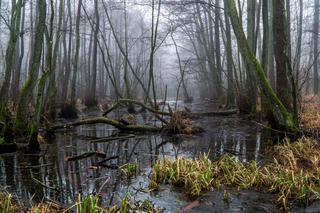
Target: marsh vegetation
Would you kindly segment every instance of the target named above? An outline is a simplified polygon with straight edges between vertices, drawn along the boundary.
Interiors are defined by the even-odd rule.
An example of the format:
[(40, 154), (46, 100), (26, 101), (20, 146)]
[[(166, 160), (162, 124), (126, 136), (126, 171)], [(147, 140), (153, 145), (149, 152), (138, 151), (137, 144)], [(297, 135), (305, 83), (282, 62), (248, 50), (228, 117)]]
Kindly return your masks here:
[(319, 32), (320, 8), (318, 0), (176, 0), (78, 0), (0, 0), (0, 212), (134, 212), (241, 211), (245, 212), (320, 211), (320, 164)]

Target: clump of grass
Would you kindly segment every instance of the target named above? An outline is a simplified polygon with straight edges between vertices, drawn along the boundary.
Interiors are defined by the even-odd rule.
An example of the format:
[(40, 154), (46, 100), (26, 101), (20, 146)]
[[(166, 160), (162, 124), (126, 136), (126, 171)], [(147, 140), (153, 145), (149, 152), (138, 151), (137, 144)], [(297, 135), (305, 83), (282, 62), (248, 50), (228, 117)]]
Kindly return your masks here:
[(155, 206), (156, 205), (149, 200), (147, 199), (143, 201), (139, 201), (135, 202), (134, 206), (135, 206), (136, 211), (140, 212), (157, 213), (162, 213), (163, 211), (163, 209), (159, 207)]
[(1, 192), (0, 195), (0, 213), (16, 212), (17, 210), (17, 205), (15, 205), (12, 194), (5, 192)]
[(101, 213), (105, 212), (105, 210), (99, 206), (99, 197), (95, 195), (88, 195), (84, 197), (83, 198), (80, 194), (78, 197), (78, 200), (76, 204), (76, 213), (85, 213), (89, 212), (94, 213)]
[(175, 111), (177, 112), (173, 112), (171, 118), (169, 122), (166, 126), (164, 131), (169, 134), (181, 134), (192, 135), (203, 132), (204, 130), (200, 127), (194, 124), (192, 120), (189, 117), (186, 111)]
[(157, 161), (152, 170), (151, 178), (149, 187), (154, 188), (159, 188), (160, 184), (167, 183), (177, 186), (184, 187), (186, 194), (191, 197), (195, 197), (200, 195), (204, 191), (219, 187), (221, 185), (232, 187), (237, 187), (243, 189), (266, 190), (277, 195), (276, 203), (285, 208), (289, 208), (291, 203), (297, 203), (306, 205), (311, 201), (315, 199), (320, 199), (320, 169), (319, 165), (320, 161), (320, 148), (318, 143), (314, 140), (306, 138), (302, 138), (294, 143), (290, 143), (287, 139), (282, 145), (278, 145), (274, 147), (271, 153), (274, 159), (261, 167), (256, 161), (245, 163), (240, 162), (233, 156), (225, 155), (216, 161), (212, 162), (207, 155), (203, 155), (196, 159), (179, 158), (175, 161), (167, 159)]
[(195, 197), (200, 195), (202, 191), (206, 190), (212, 186), (213, 176), (213, 163), (209, 159), (207, 155), (202, 155), (199, 159), (195, 160), (180, 158), (174, 161), (169, 159), (165, 159), (164, 161), (158, 161), (153, 167), (150, 184), (150, 188), (154, 189), (159, 188), (159, 184), (164, 182), (168, 182), (176, 186), (180, 186), (185, 188), (187, 194), (192, 197)]
[(136, 173), (138, 169), (138, 162), (136, 161), (134, 162), (125, 164), (120, 167), (121, 172), (128, 178), (129, 178), (133, 177)]
[(74, 205), (76, 205), (76, 213), (85, 213), (89, 212), (94, 213), (109, 213), (130, 212), (141, 212), (156, 213), (160, 213), (164, 211), (160, 208), (155, 206), (152, 202), (148, 200), (140, 201), (134, 201), (136, 200), (130, 198), (128, 195), (124, 197), (119, 205), (114, 205), (113, 207), (109, 208), (102, 208), (100, 205), (99, 197), (94, 195), (90, 195), (83, 198), (79, 195), (78, 202)]

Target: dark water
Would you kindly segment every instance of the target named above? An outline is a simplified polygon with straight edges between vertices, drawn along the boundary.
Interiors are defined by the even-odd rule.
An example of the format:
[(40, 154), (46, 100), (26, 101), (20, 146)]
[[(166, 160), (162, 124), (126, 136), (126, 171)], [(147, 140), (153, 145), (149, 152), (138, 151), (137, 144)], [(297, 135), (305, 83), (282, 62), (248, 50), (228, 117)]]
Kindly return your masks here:
[[(264, 157), (260, 155), (267, 146), (267, 135), (261, 128), (250, 122), (235, 116), (227, 117), (202, 117), (194, 120), (207, 131), (199, 136), (182, 136), (172, 137), (157, 135), (138, 135), (134, 138), (112, 141), (105, 143), (90, 143), (89, 140), (109, 136), (118, 132), (113, 128), (106, 125), (100, 125), (81, 126), (69, 131), (58, 131), (55, 139), (42, 146), (42, 152), (38, 155), (29, 155), (21, 152), (10, 154), (0, 155), (0, 187), (12, 193), (25, 203), (41, 201), (45, 198), (57, 201), (65, 205), (69, 205), (76, 200), (79, 193), (83, 194), (96, 193), (101, 194), (103, 201), (106, 206), (117, 203), (126, 195), (139, 200), (149, 199), (158, 206), (165, 208), (165, 212), (175, 212), (192, 201), (186, 198), (180, 190), (166, 186), (161, 187), (161, 191), (149, 193), (143, 192), (148, 186), (148, 178), (152, 164), (159, 158), (184, 156), (192, 158), (197, 156), (201, 153), (210, 153), (210, 158), (214, 159), (224, 153), (230, 153), (236, 155), (241, 161), (260, 160)], [(242, 191), (237, 197), (231, 190), (229, 203), (223, 202), (223, 190), (206, 193), (201, 199), (201, 205), (191, 212), (275, 212), (279, 211), (272, 203), (273, 197), (262, 193)], [(139, 168), (136, 176), (129, 180), (121, 174), (118, 169), (99, 167), (98, 163), (105, 159), (94, 156), (84, 159), (68, 162), (65, 157), (78, 155), (86, 152), (95, 150), (105, 152), (108, 158), (115, 157), (104, 164), (110, 167), (120, 166), (130, 162), (138, 162)]]

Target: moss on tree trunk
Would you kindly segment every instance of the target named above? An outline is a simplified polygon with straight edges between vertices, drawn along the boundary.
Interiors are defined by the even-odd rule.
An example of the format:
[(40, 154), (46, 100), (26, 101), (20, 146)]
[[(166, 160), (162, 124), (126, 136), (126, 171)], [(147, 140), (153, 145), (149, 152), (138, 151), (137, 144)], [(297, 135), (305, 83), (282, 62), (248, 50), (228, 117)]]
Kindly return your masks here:
[(282, 128), (288, 131), (297, 132), (297, 123), (294, 121), (292, 113), (286, 108), (282, 102), (278, 97), (272, 88), (270, 82), (268, 81), (264, 71), (261, 65), (250, 49), (250, 48), (245, 35), (243, 31), (242, 24), (239, 18), (234, 0), (226, 0), (227, 5), (230, 18), (237, 40), (238, 44), (239, 51), (240, 51), (244, 59), (250, 66), (252, 71), (254, 70), (258, 80), (260, 88), (263, 94), (272, 107), (273, 114), (276, 120), (276, 125), (280, 128)]
[(20, 93), (18, 103), (17, 113), (16, 118), (14, 122), (14, 126), (15, 132), (21, 133), (25, 133), (27, 127), (31, 134), (38, 130), (38, 126), (36, 118), (28, 123), (27, 113), (29, 101), (31, 100), (32, 94), (37, 82), (38, 78), (38, 71), (40, 66), (42, 53), (43, 44), (44, 38), (46, 14), (46, 0), (38, 0), (38, 7), (39, 11), (36, 29), (35, 36), (34, 48), (33, 49), (34, 51), (31, 66), (27, 80), (24, 85)]

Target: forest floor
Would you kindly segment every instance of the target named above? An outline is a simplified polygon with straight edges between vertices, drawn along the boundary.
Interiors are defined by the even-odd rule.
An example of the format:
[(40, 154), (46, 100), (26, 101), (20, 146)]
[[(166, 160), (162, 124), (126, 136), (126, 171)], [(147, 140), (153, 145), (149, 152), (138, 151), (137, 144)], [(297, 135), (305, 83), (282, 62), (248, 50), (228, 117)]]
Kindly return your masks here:
[(308, 133), (309, 133), (315, 137), (320, 138), (320, 97), (316, 96), (305, 96), (302, 101), (301, 111), (300, 116), (300, 126), (302, 130)]

